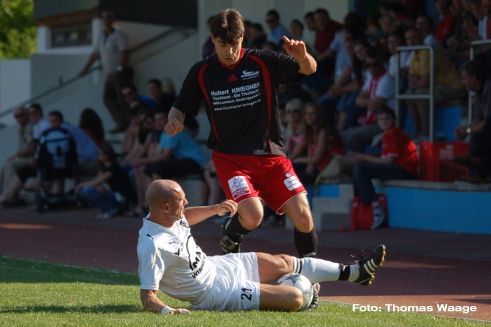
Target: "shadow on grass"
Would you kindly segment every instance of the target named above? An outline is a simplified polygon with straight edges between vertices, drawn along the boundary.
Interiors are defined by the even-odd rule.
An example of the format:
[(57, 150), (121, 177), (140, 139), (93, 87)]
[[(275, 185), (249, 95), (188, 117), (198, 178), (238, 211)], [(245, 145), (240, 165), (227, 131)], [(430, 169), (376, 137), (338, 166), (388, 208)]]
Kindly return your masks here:
[(142, 312), (141, 308), (135, 305), (126, 305), (123, 304), (119, 305), (108, 305), (86, 306), (72, 306), (44, 305), (24, 307), (17, 307), (9, 309), (0, 309), (0, 314), (11, 313), (18, 314), (41, 313), (79, 313), (102, 314), (106, 314), (110, 313), (115, 314), (120, 314), (135, 313)]
[(138, 285), (138, 279), (136, 275), (112, 271), (63, 265), (49, 263), (37, 261), (18, 259), (0, 256), (0, 274), (2, 283), (59, 283), (84, 282), (111, 285)]

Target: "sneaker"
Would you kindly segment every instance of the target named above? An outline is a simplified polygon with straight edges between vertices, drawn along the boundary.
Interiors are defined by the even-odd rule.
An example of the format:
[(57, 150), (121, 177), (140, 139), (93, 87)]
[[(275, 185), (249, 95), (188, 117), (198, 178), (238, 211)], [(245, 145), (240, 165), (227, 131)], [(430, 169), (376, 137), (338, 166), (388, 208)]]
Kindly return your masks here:
[(228, 217), (223, 220), (222, 229), (223, 236), (222, 237), (220, 243), (222, 251), (225, 254), (232, 253), (236, 253), (240, 252), (240, 249), (243, 238), (241, 234), (238, 242), (237, 242), (231, 239), (226, 230), (228, 225), (233, 217)]
[(382, 266), (384, 262), (386, 254), (387, 254), (385, 245), (381, 244), (376, 247), (368, 258), (364, 258), (362, 253), (359, 258), (355, 261), (359, 264), (359, 276), (354, 282), (364, 286), (371, 286), (375, 278), (375, 273), (376, 269)]
[(385, 219), (385, 210), (379, 205), (373, 207), (373, 222), (371, 228), (371, 230), (374, 230), (378, 228), (384, 223)]
[(313, 295), (312, 300), (308, 307), (307, 306), (307, 310), (316, 310), (319, 304), (319, 300), (320, 284), (318, 283), (316, 283), (312, 285), (313, 289)]

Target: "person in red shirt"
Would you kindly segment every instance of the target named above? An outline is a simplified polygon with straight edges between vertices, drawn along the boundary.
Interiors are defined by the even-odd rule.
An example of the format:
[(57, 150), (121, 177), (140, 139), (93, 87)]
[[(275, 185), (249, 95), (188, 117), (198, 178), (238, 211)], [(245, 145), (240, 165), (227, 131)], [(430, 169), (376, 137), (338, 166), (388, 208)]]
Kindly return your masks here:
[(363, 203), (372, 205), (374, 213), (374, 221), (371, 229), (376, 229), (382, 224), (385, 219), (385, 212), (378, 201), (371, 179), (389, 180), (400, 179), (413, 179), (417, 176), (418, 158), (417, 149), (415, 144), (403, 130), (395, 126), (396, 119), (395, 112), (391, 109), (387, 107), (382, 107), (377, 114), (377, 123), (383, 131), (382, 144), (382, 153), (381, 157), (376, 157), (357, 153), (353, 155), (354, 166), (353, 171), (354, 195), (360, 197)]

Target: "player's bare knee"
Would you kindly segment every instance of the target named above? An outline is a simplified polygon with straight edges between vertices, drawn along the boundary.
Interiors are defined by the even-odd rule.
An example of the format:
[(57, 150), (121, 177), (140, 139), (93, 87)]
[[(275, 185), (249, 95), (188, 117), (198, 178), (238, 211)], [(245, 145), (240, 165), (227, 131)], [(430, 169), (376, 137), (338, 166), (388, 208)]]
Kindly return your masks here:
[(293, 271), (293, 257), (289, 255), (284, 254), (280, 254), (276, 256), (277, 260), (277, 270), (280, 276), (290, 273)]
[(243, 228), (247, 229), (248, 230), (254, 230), (261, 224), (262, 220), (262, 214), (250, 214), (246, 217), (240, 217), (240, 222)]

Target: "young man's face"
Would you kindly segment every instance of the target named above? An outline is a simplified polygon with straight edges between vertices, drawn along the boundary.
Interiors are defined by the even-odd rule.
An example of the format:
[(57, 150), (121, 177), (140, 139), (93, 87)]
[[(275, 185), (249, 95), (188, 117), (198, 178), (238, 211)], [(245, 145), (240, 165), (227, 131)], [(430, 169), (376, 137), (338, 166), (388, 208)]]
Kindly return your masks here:
[(219, 60), (223, 65), (228, 66), (232, 66), (239, 62), (240, 58), (240, 54), (242, 47), (243, 36), (239, 37), (234, 44), (226, 43), (221, 39), (219, 38), (212, 38), (212, 41), (215, 47), (215, 51)]
[(476, 77), (469, 74), (468, 75), (466, 71), (462, 71), (461, 74), (461, 79), (462, 83), (466, 88), (469, 92), (477, 92), (479, 89), (479, 82), (477, 78)]
[(389, 115), (385, 113), (382, 113), (377, 116), (377, 122), (379, 127), (384, 131), (385, 131), (391, 128), (395, 125), (395, 122), (393, 118)]

